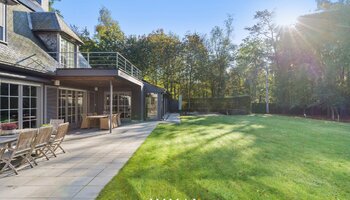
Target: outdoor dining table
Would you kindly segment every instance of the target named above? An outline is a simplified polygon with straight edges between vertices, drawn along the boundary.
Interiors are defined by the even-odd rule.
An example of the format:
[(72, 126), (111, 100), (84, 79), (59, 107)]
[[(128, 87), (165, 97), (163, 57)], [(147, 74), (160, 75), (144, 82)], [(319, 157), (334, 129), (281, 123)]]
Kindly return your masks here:
[[(90, 121), (89, 125), (89, 129), (92, 125), (92, 127), (99, 127), (100, 119), (104, 118), (108, 118), (108, 115), (89, 115), (91, 116), (86, 116), (86, 118)], [(94, 121), (96, 122), (96, 120), (99, 122), (95, 123), (90, 123)]]
[(3, 147), (9, 146), (12, 143), (16, 141), (17, 141), (17, 139), (18, 135), (12, 135), (8, 136), (0, 136), (0, 148)]

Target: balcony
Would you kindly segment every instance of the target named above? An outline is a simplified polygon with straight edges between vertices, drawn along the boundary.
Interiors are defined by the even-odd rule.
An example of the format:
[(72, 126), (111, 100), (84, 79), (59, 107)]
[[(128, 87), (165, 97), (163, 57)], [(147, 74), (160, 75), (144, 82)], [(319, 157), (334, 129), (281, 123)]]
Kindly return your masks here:
[(140, 70), (118, 52), (48, 52), (51, 56), (57, 60), (60, 64), (59, 68), (88, 68), (109, 69), (117, 69), (137, 79), (142, 80), (142, 71)]

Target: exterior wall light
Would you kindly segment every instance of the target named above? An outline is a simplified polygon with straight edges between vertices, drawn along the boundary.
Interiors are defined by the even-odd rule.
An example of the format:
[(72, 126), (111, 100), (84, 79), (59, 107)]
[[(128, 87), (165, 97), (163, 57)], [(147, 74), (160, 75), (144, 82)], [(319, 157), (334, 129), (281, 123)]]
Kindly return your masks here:
[(56, 86), (60, 86), (60, 80), (54, 80), (54, 85)]

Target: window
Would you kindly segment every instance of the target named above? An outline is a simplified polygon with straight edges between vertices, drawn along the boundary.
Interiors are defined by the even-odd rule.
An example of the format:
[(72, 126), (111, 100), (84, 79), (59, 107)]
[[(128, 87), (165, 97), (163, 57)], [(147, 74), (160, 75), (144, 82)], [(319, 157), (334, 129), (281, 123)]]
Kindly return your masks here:
[(85, 93), (81, 91), (78, 91), (61, 89), (59, 91), (59, 117), (60, 119), (64, 119), (66, 122), (75, 123), (81, 122), (82, 118), (81, 116), (83, 113), (84, 99), (84, 95)]
[(37, 126), (37, 102), (38, 102), (37, 95), (37, 87), (24, 85), (23, 88), (23, 98), (22, 102), (23, 106), (23, 128), (36, 128)]
[(5, 4), (1, 3), (0, 4), (0, 41), (5, 42), (6, 42), (7, 38), (6, 37), (6, 12), (7, 12), (6, 8), (7, 8)]
[(147, 117), (150, 119), (157, 119), (158, 115), (158, 95), (155, 93), (148, 93), (146, 97), (146, 103), (147, 113)]
[(39, 99), (40, 87), (28, 85), (16, 84), (1, 82), (0, 85), (0, 114), (1, 118), (0, 119), (0, 123), (16, 123), (19, 128), (35, 128), (39, 126), (40, 117), (38, 116), (40, 112), (38, 111), (39, 107)]
[(19, 85), (14, 84), (2, 83), (1, 82), (0, 100), (1, 108), (0, 106), (1, 118), (1, 123), (9, 123), (9, 122), (18, 124), (19, 120)]
[(61, 64), (66, 68), (74, 68), (75, 66), (75, 45), (67, 40), (61, 37), (60, 43), (61, 47), (60, 51), (61, 55)]
[[(124, 119), (131, 119), (131, 92), (114, 92), (113, 101), (113, 112), (116, 113), (121, 113), (121, 118)], [(105, 96), (105, 111), (109, 113), (109, 109), (110, 95), (108, 92)]]

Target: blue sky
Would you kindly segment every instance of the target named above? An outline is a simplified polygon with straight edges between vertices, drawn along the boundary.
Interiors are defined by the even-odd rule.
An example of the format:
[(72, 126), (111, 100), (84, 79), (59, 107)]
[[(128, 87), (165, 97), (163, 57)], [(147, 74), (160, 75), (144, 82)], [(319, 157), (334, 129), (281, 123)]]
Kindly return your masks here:
[(231, 14), (235, 18), (234, 25), (235, 31), (233, 41), (238, 44), (249, 33), (243, 29), (254, 24), (253, 17), (255, 11), (260, 10), (267, 9), (276, 11), (276, 20), (278, 24), (285, 24), (292, 23), (297, 16), (313, 12), (316, 8), (315, 0), (62, 0), (54, 5), (61, 11), (67, 23), (76, 25), (80, 27), (86, 27), (92, 32), (97, 22), (99, 8), (106, 6), (112, 13), (114, 19), (118, 21), (123, 31), (128, 35), (138, 35), (147, 34), (157, 29), (162, 28), (167, 32), (172, 32), (178, 35), (182, 36), (189, 31), (192, 32), (196, 31), (202, 34), (209, 34), (211, 29), (217, 25), (222, 25), (228, 14)]

